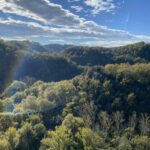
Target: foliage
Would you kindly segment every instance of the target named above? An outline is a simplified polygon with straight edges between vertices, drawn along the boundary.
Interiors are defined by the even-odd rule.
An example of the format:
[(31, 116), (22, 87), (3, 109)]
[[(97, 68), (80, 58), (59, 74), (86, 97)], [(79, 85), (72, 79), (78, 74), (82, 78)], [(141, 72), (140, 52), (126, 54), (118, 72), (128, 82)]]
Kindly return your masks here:
[[(150, 150), (150, 73), (150, 53), (149, 49), (150, 45), (143, 42), (128, 46), (115, 48), (83, 47), (71, 47), (64, 51), (57, 54), (52, 54), (48, 52), (37, 52), (21, 50), (29, 44), (27, 41), (20, 44), (17, 42), (6, 42), (0, 40), (0, 89), (3, 89), (3, 93), (0, 96), (0, 150), (44, 150), (48, 149), (55, 150)], [(19, 48), (15, 48), (17, 44)]]

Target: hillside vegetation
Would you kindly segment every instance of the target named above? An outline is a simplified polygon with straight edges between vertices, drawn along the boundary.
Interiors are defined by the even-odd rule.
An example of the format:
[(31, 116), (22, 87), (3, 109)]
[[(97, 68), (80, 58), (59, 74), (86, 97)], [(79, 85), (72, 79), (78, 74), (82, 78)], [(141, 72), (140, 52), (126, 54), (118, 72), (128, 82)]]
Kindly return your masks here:
[(129, 63), (131, 64), (145, 62), (149, 62), (150, 60), (150, 44), (147, 44), (143, 42), (139, 42), (141, 43), (138, 43), (121, 47), (111, 48), (93, 47), (72, 47), (67, 49), (62, 52), (64, 56), (75, 62), (79, 65), (87, 66), (100, 65), (112, 64), (119, 63)]
[(0, 104), (0, 150), (149, 150), (150, 148), (150, 61), (150, 45), (143, 42), (116, 48), (82, 47), (72, 47), (60, 52), (56, 54), (47, 52), (30, 52), (23, 50), (19, 50), (14, 46), (10, 45), (6, 42), (0, 41), (0, 81), (3, 90), (1, 95)]
[(64, 58), (56, 54), (51, 53), (47, 52), (32, 52), (26, 51), (23, 49), (19, 49), (18, 50), (17, 45), (11, 44), (0, 40), (0, 89), (5, 89), (2, 87), (5, 87), (15, 79), (20, 80), (24, 80), (24, 78), (29, 77), (34, 79), (32, 80), (36, 80), (51, 81), (58, 81), (66, 79), (70, 79), (75, 76), (81, 72), (81, 69), (77, 66), (76, 66), (71, 62)]

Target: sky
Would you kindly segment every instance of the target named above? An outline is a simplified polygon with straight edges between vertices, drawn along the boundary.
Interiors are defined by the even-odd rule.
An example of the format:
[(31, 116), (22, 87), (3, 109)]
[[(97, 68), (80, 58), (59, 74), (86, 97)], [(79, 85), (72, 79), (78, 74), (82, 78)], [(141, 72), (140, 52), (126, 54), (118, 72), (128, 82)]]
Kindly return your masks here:
[(101, 46), (108, 47), (119, 46), (142, 41), (150, 42), (150, 16), (149, 18), (150, 10), (150, 0), (0, 0), (0, 38), (7, 40), (29, 40), (39, 42), (42, 44), (54, 43), (65, 44), (83, 45), (92, 46)]

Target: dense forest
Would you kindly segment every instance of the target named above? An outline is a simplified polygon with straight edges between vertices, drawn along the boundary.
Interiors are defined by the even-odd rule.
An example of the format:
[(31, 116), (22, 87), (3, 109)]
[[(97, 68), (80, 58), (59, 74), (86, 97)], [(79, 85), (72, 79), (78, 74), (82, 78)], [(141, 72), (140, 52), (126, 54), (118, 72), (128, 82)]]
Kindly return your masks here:
[(0, 87), (1, 91), (0, 100), (0, 150), (150, 150), (150, 44), (142, 42), (126, 46), (110, 48), (75, 46), (65, 46), (65, 49), (55, 52), (44, 50), (45, 46), (35, 44), (42, 49), (27, 50), (23, 43), (29, 43), (25, 42), (4, 41), (0, 40)]

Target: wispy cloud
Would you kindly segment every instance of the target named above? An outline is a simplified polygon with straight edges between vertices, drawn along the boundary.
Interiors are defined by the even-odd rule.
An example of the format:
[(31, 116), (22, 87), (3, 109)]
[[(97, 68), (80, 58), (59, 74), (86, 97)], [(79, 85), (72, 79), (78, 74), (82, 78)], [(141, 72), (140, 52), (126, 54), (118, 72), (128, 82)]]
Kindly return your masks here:
[(83, 9), (83, 7), (75, 5), (71, 6), (71, 8), (75, 10), (77, 12), (81, 12)]
[(91, 12), (93, 13), (91, 14), (97, 14), (103, 11), (107, 12), (111, 12), (114, 11), (115, 7), (116, 9), (116, 6), (113, 1), (114, 0), (85, 0), (85, 4), (93, 8)]

